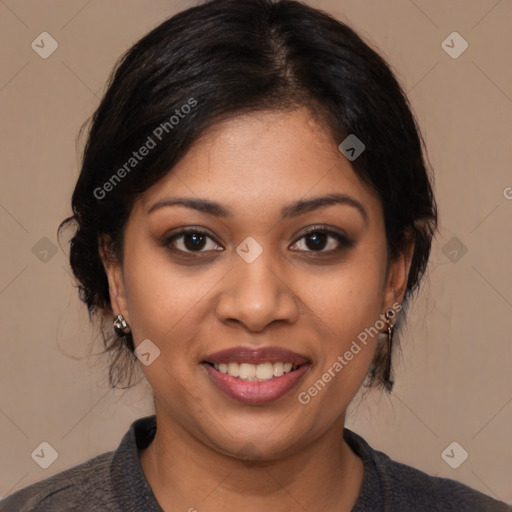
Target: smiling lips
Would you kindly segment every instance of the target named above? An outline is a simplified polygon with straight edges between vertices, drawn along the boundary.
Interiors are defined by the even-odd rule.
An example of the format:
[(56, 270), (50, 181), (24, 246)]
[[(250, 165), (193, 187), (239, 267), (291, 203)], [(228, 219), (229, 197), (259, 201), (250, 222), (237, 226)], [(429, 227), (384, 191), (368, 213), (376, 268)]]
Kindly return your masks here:
[(213, 383), (222, 391), (233, 399), (246, 404), (255, 404), (272, 402), (283, 396), (296, 386), (301, 378), (310, 366), (310, 362), (306, 357), (279, 347), (265, 347), (258, 349), (254, 349), (246, 347), (237, 347), (214, 353), (206, 357), (202, 365), (211, 377)]

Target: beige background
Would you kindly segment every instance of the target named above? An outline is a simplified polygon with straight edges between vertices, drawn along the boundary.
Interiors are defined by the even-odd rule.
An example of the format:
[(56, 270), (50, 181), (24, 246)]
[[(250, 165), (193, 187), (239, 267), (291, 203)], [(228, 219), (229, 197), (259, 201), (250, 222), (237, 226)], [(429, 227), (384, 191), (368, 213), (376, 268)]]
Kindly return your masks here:
[[(389, 60), (405, 88), (422, 127), (436, 175), (436, 188), (442, 229), (433, 249), (428, 281), (411, 312), (400, 359), (395, 363), (397, 386), (390, 398), (378, 393), (352, 410), (347, 425), (393, 458), (432, 474), (453, 478), (512, 504), (512, 353), (511, 334), (512, 292), (511, 249), (512, 191), (511, 154), (512, 85), (511, 2), (491, 0), (412, 1), (402, 0), (317, 0), (310, 4), (326, 9), (355, 28)], [(184, 1), (6, 0), (0, 1), (0, 35), (1, 177), (0, 200), (1, 252), (0, 283), (1, 353), (0, 362), (0, 497), (117, 446), (132, 420), (153, 412), (147, 386), (143, 384), (127, 392), (108, 390), (105, 360), (84, 356), (99, 349), (84, 306), (79, 303), (64, 252), (41, 254), (52, 245), (34, 246), (45, 236), (57, 247), (56, 226), (69, 212), (69, 202), (79, 165), (74, 142), (80, 126), (95, 108), (114, 62), (131, 44), (170, 15), (194, 3)], [(31, 42), (43, 31), (49, 32), (60, 46), (48, 59), (42, 59), (31, 47)], [(42, 441), (52, 444), (59, 456), (48, 469), (39, 468), (30, 455)], [(455, 30), (470, 44), (462, 55), (454, 60), (442, 49), (441, 42)], [(441, 452), (455, 440), (470, 454), (458, 469), (452, 469), (441, 457)], [(465, 255), (446, 245), (455, 236), (468, 248)]]

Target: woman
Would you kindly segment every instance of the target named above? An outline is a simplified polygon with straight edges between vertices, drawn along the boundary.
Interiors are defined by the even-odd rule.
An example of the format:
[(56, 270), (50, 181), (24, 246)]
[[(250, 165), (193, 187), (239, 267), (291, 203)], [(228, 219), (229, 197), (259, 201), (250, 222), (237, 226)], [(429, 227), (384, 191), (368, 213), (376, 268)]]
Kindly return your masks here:
[(139, 364), (154, 392), (155, 415), (135, 421), (115, 452), (108, 452), (18, 491), (1, 502), (1, 510), (229, 511), (369, 511), (503, 511), (511, 508), (454, 480), (433, 477), (391, 460), (343, 425), (347, 407), (361, 386), (392, 389), (391, 357), (395, 330), (423, 276), (437, 224), (436, 206), (423, 156), (420, 134), (406, 99), (387, 64), (348, 27), (321, 12), (295, 1), (247, 0), (215, 0), (177, 14), (149, 33), (124, 56), (94, 117), (72, 203), (74, 227), (69, 260), (90, 313), (109, 318), (118, 337), (112, 344), (106, 336), (106, 351), (113, 356), (110, 379), (113, 386), (134, 375), (129, 371)]

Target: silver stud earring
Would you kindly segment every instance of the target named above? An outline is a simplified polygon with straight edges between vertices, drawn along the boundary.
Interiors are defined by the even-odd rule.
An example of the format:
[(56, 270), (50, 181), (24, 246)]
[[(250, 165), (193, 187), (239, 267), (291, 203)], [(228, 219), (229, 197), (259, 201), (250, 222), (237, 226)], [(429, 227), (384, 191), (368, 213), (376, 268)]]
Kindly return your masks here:
[(119, 314), (115, 318), (113, 322), (113, 328), (117, 335), (121, 337), (131, 332), (131, 330), (123, 315)]
[(131, 329), (122, 314), (118, 314), (114, 319), (113, 324), (113, 328), (116, 334), (121, 338), (122, 338), (126, 346), (127, 346), (133, 353), (135, 349), (133, 339), (131, 333)]

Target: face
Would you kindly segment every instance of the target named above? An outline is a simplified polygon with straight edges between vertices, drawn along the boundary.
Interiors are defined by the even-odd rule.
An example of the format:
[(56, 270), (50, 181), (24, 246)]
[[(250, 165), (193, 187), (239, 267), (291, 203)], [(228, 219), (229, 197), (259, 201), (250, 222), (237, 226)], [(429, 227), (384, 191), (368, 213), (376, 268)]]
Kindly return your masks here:
[(382, 327), (381, 315), (402, 300), (410, 262), (410, 252), (389, 263), (386, 258), (386, 240), (382, 208), (378, 197), (362, 183), (325, 129), (316, 124), (308, 110), (302, 109), (291, 112), (266, 112), (237, 117), (211, 127), (170, 172), (136, 201), (126, 226), (122, 264), (106, 264), (113, 311), (124, 315), (131, 327), (136, 347), (148, 338), (161, 353), (151, 364), (141, 366), (154, 392), (159, 423), (193, 438), (221, 453), (235, 455), (248, 443), (257, 446), (258, 457), (272, 459), (297, 451), (343, 423), (346, 409), (367, 375), (378, 337), (352, 345), (367, 327)]

